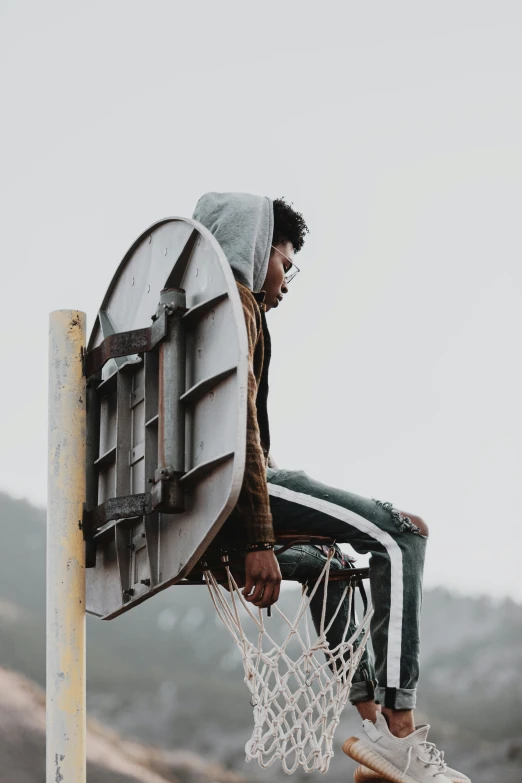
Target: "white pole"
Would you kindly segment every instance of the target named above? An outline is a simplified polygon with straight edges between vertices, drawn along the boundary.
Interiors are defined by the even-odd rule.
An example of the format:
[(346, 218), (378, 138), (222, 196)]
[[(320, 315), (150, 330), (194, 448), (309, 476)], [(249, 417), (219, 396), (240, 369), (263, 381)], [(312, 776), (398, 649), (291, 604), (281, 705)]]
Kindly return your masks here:
[(47, 543), (47, 648), (46, 671), (47, 699), (47, 740), (46, 783), (86, 783), (85, 638), (85, 561), (83, 537), (79, 526), (85, 494), (86, 429), (85, 382), (82, 372), (82, 350), (85, 344), (85, 312), (62, 310), (50, 313), (49, 326), (49, 425)]

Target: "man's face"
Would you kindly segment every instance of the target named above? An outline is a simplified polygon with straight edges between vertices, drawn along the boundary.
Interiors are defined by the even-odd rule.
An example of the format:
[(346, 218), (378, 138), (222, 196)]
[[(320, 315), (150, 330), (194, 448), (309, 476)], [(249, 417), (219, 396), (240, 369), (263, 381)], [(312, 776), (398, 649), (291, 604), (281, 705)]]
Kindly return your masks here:
[(285, 282), (285, 276), (291, 265), (287, 259), (293, 260), (294, 254), (294, 250), (291, 242), (282, 242), (275, 246), (276, 250), (272, 249), (265, 280), (262, 289), (265, 293), (265, 299), (266, 311), (278, 306), (284, 294), (289, 291)]

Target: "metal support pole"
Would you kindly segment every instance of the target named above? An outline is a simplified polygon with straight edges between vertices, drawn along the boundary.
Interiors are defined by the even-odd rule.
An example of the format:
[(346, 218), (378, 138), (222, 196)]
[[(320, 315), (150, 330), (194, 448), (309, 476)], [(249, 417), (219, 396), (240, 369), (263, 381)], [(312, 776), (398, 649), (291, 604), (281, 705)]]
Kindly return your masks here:
[(161, 292), (159, 308), (165, 308), (168, 314), (168, 335), (160, 345), (159, 354), (158, 431), (158, 466), (154, 478), (154, 484), (151, 492), (154, 508), (165, 513), (178, 513), (184, 511), (184, 493), (179, 481), (185, 470), (185, 410), (180, 398), (185, 390), (185, 339), (182, 318), (186, 310), (186, 302), (185, 291), (181, 289), (166, 289)]
[(82, 372), (82, 353), (85, 343), (86, 314), (72, 309), (51, 312), (49, 322), (49, 429), (47, 543), (47, 648), (46, 671), (47, 695), (47, 742), (46, 783), (86, 783), (85, 637), (85, 556), (83, 536), (80, 527), (86, 488), (85, 481), (86, 444), (85, 381)]

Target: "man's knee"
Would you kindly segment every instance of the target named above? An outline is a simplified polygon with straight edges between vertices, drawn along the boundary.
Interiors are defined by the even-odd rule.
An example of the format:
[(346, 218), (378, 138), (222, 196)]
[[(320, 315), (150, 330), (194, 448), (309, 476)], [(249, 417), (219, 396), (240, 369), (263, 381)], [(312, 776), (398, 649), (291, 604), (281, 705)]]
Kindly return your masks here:
[(428, 526), (424, 520), (420, 517), (416, 515), (407, 514), (413, 524), (419, 528), (421, 534), (427, 537), (429, 536), (429, 530)]
[(412, 514), (402, 511), (398, 512), (404, 517), (409, 518), (412, 524), (419, 528), (419, 533), (428, 538), (429, 534), (429, 530), (428, 526), (424, 520), (420, 516)]

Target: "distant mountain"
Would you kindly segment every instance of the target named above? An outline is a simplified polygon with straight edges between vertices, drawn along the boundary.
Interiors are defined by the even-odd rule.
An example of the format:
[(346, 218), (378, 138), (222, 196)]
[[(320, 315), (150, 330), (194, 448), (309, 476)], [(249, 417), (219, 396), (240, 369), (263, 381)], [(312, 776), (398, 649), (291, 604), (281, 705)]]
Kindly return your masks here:
[[(166, 748), (181, 747), (219, 759), (224, 765), (243, 771), (249, 779), (272, 778), (280, 773), (274, 766), (266, 774), (251, 765), (244, 768), (244, 748), (252, 715), (240, 660), (203, 587), (171, 588), (110, 623), (87, 617), (88, 703), (92, 713), (124, 734)], [(475, 768), (474, 783), (489, 783), (488, 760), (495, 759), (495, 771), (502, 769), (502, 783), (522, 783), (522, 684), (519, 673), (522, 669), (522, 607), (509, 600), (494, 602), (487, 598), (467, 598), (439, 589), (425, 591), (423, 608), (422, 669), (418, 716), (429, 715), (434, 740), (446, 748), (450, 763), (468, 773)], [(0, 663), (24, 673), (43, 685), (45, 676), (45, 511), (0, 494), (0, 523), (3, 537), (0, 553)], [(346, 709), (339, 737), (356, 729), (355, 710)], [(332, 779), (346, 770), (347, 759), (338, 753), (330, 773)], [(297, 595), (291, 589), (282, 594), (282, 605), (291, 608)]]

